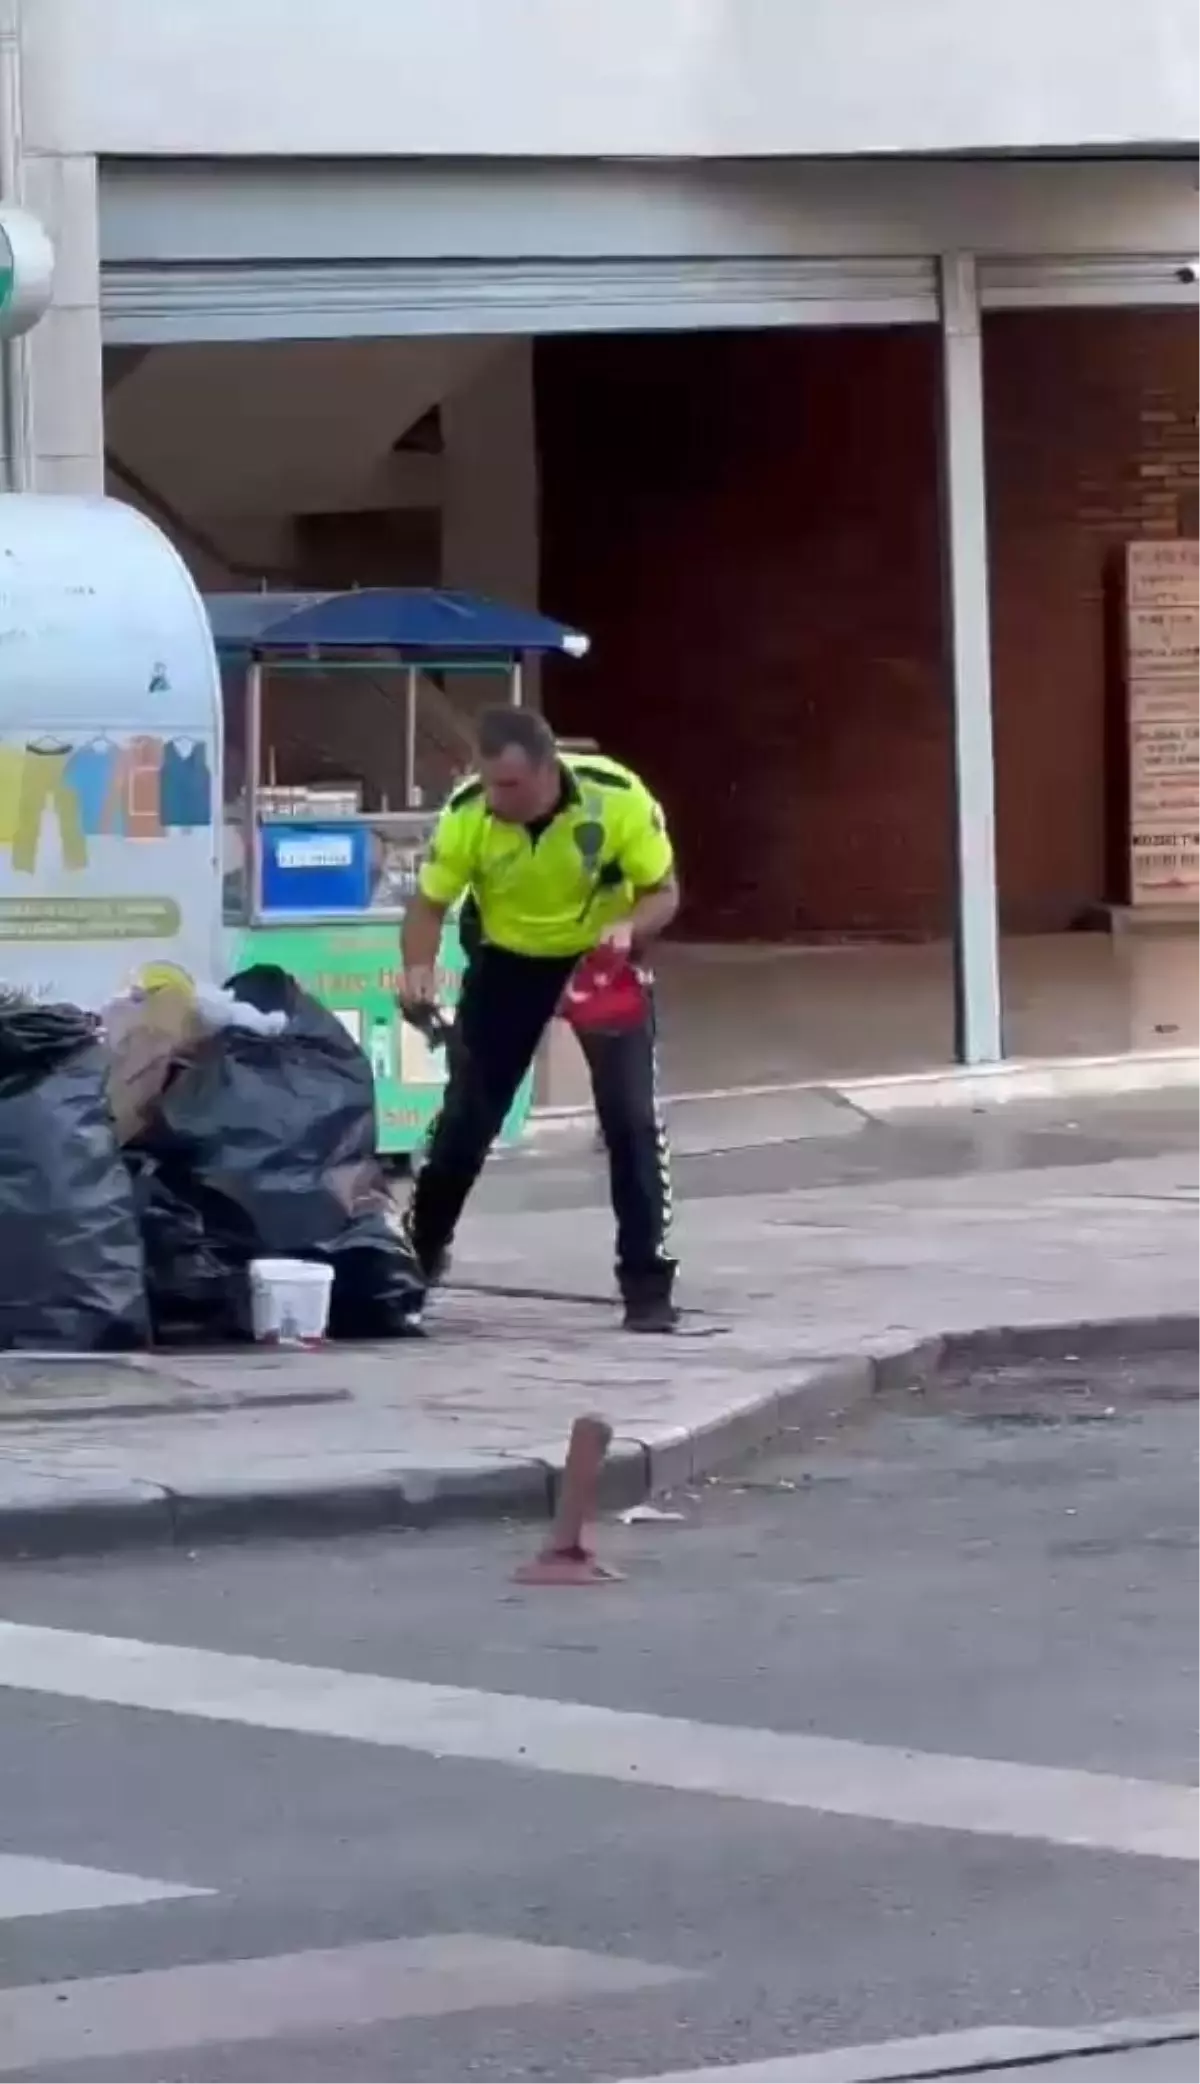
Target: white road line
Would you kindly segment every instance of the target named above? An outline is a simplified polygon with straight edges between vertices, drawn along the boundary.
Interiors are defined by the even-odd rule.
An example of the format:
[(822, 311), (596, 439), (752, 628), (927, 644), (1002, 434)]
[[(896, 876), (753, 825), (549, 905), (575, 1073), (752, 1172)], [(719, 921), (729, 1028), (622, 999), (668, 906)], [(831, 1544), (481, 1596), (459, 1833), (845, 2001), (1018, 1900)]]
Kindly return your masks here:
[(1200, 1801), (1194, 1788), (1088, 1772), (877, 1746), (852, 1741), (722, 1725), (286, 1663), (242, 1655), (0, 1622), (0, 1686), (234, 1724), (334, 1737), (426, 1754), (868, 1819), (1178, 1860), (1197, 1859)]
[(20, 1918), (135, 1905), (210, 1894), (211, 1891), (36, 1857), (0, 1853), (0, 1922)]
[[(1167, 2044), (1186, 2046), (1195, 2039), (1199, 2023), (1191, 2016), (1157, 2021), (1128, 2021), (1071, 2029), (985, 2027), (926, 2037), (903, 2039), (697, 2071), (664, 2073), (658, 2077), (629, 2080), (629, 2084), (885, 2084), (885, 2080), (905, 2079), (905, 2084), (917, 2084), (917, 2080), (989, 2073), (1001, 2065), (1016, 2065), (1012, 2084), (1019, 2084), (1028, 2064), (1047, 2062), (1066, 2056), (1086, 2056)], [(1130, 2052), (1131, 2072), (1137, 2056)]]
[(41, 2066), (100, 2059), (121, 2059), (202, 2045), (292, 2039), (414, 2018), (432, 2018), (484, 2008), (557, 2003), (653, 1988), (689, 1979), (685, 1971), (640, 1961), (483, 1935), (447, 1934), (254, 1959), (206, 1963), (0, 1991), (0, 2075), (21, 2075)]

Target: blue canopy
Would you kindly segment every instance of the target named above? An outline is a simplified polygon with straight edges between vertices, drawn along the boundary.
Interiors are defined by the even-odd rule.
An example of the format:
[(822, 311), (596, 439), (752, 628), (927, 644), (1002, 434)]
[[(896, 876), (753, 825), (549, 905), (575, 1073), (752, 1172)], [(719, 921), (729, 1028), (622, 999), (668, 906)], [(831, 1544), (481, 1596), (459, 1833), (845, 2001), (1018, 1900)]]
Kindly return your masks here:
[(334, 593), (216, 593), (205, 598), (217, 650), (269, 655), (298, 651), (397, 651), (413, 653), (513, 659), (523, 654), (562, 652), (579, 657), (588, 649), (588, 638), (538, 613), (506, 607), (469, 594), (433, 589), (365, 589)]

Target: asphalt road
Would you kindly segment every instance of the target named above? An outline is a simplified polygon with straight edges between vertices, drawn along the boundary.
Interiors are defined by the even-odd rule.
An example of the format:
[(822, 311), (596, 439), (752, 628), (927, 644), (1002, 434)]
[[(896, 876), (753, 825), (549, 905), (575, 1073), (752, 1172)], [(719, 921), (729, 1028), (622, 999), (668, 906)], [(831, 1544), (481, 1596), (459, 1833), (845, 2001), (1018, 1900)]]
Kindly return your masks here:
[[(668, 1504), (683, 1517), (600, 1530), (624, 1582), (589, 1592), (528, 1592), (510, 1581), (532, 1538), (519, 1528), (10, 1568), (0, 1594), (0, 2075), (31, 2079), (284, 2080), (616, 2079), (788, 2058), (982, 2026), (1055, 2027), (1186, 2013), (1195, 2003), (1196, 1891), (1187, 1795), (1196, 1762), (1195, 1355), (1041, 1375), (995, 1371), (929, 1403), (899, 1396), (801, 1455), (784, 1447)], [(1121, 2055), (1125, 2081), (1195, 2074), (1194, 2048)]]

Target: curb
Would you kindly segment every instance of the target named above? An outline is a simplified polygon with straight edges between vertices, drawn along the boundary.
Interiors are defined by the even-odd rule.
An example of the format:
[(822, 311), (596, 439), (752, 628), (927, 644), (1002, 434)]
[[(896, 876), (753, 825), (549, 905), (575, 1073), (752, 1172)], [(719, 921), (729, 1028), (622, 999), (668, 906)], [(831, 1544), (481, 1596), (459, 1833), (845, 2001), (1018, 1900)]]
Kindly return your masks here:
[(162, 1396), (140, 1401), (78, 1403), (67, 1400), (7, 1399), (0, 1389), (0, 1428), (11, 1425), (78, 1423), (106, 1419), (137, 1419), (218, 1414), (233, 1411), (287, 1410), (351, 1402), (352, 1398), (348, 1390), (329, 1389), (271, 1394), (216, 1390), (198, 1393), (194, 1398)]
[[(221, 1479), (183, 1491), (148, 1480), (104, 1478), (95, 1485), (26, 1473), (20, 1494), (0, 1506), (0, 1560), (17, 1561), (128, 1550), (191, 1548), (203, 1542), (263, 1538), (317, 1538), (385, 1530), (427, 1531), (440, 1525), (497, 1519), (548, 1520), (556, 1508), (561, 1467), (558, 1455), (530, 1458), (493, 1455), (457, 1468), (407, 1469), (370, 1480), (265, 1483), (248, 1471), (243, 1481)], [(616, 1436), (604, 1466), (598, 1508), (608, 1513), (689, 1484), (788, 1433), (797, 1446), (817, 1439), (877, 1395), (898, 1389), (921, 1392), (957, 1369), (1011, 1361), (1138, 1357), (1200, 1346), (1200, 1317), (1180, 1313), (987, 1327), (932, 1336), (859, 1356), (797, 1356), (795, 1385), (747, 1399), (701, 1425), (662, 1430), (642, 1440)]]
[[(80, 1354), (20, 1349), (0, 1353), (0, 1425), (54, 1424), (102, 1419), (133, 1419), (218, 1413), (228, 1411), (289, 1409), (349, 1402), (352, 1394), (346, 1389), (316, 1388), (271, 1389), (211, 1386), (194, 1390), (185, 1379), (172, 1375), (172, 1363), (182, 1357), (169, 1351)], [(125, 1394), (74, 1398), (69, 1394), (42, 1394), (23, 1385), (22, 1376), (36, 1377), (42, 1373), (60, 1373), (63, 1378), (104, 1372), (124, 1379), (132, 1387)], [(148, 1385), (144, 1396), (132, 1394), (139, 1384)]]
[(264, 1483), (248, 1473), (243, 1482), (225, 1478), (184, 1491), (136, 1478), (111, 1480), (104, 1488), (86, 1490), (66, 1479), (36, 1479), (24, 1486), (28, 1495), (0, 1505), (0, 1561), (46, 1560), (67, 1555), (93, 1555), (133, 1549), (191, 1549), (203, 1543), (248, 1539), (317, 1538), (381, 1531), (426, 1531), (435, 1526), (477, 1520), (548, 1518), (553, 1510), (554, 1473), (546, 1462), (499, 1458), (486, 1468), (406, 1470), (371, 1480)]
[(1200, 1078), (1200, 1051), (1191, 1047), (1099, 1056), (1008, 1060), (992, 1065), (838, 1081), (834, 1088), (838, 1095), (865, 1112), (883, 1115), (898, 1112), (1130, 1094), (1194, 1087)]
[[(823, 1078), (713, 1088), (661, 1096), (669, 1124), (672, 1112), (700, 1105), (816, 1095), (869, 1115), (975, 1107), (1013, 1102), (1111, 1096), (1192, 1088), (1200, 1081), (1200, 1049), (1185, 1047), (1106, 1055), (1007, 1059), (999, 1063), (975, 1067), (958, 1066), (889, 1075)], [(534, 1109), (521, 1142), (504, 1152), (505, 1159), (596, 1132), (592, 1104)]]

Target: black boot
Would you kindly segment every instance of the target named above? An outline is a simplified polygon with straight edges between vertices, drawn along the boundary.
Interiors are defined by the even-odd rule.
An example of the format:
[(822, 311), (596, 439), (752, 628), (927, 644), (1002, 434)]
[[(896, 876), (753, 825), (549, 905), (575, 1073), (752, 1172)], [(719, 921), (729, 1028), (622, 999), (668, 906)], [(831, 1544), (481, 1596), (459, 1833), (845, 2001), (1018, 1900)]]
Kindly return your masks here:
[(404, 1241), (415, 1262), (428, 1290), (443, 1283), (451, 1267), (451, 1247), (432, 1248), (418, 1238), (412, 1216), (412, 1201), (401, 1215), (401, 1230)]
[(673, 1265), (639, 1275), (621, 1274), (620, 1284), (624, 1305), (624, 1328), (631, 1333), (668, 1334), (677, 1330), (681, 1315), (672, 1297), (675, 1270)]

